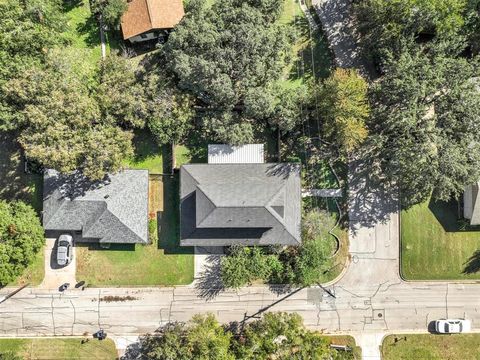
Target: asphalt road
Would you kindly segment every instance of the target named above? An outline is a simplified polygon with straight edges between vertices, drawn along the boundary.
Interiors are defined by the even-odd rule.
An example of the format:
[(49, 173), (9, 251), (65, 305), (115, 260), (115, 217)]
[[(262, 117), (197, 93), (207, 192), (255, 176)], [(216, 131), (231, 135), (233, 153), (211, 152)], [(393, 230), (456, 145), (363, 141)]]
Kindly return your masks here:
[[(70, 289), (61, 295), (58, 291), (29, 288), (0, 304), (0, 336), (82, 335), (86, 332), (92, 333), (103, 327), (110, 336), (126, 337), (151, 332), (169, 321), (186, 321), (197, 313), (213, 312), (221, 322), (242, 321), (265, 311), (287, 311), (301, 314), (307, 327), (331, 333), (353, 334), (362, 347), (364, 358), (372, 359), (379, 358), (378, 344), (385, 333), (427, 331), (432, 321), (441, 318), (465, 317), (471, 319), (473, 331), (480, 331), (480, 285), (475, 283), (431, 282), (403, 282), (399, 275), (399, 217), (395, 202), (381, 194), (361, 194), (361, 182), (350, 181), (350, 250), (352, 260), (346, 273), (338, 282), (328, 288), (335, 297), (329, 295), (318, 287), (279, 293), (281, 289), (258, 286), (245, 288), (237, 291), (222, 291), (216, 294), (215, 282), (205, 281), (202, 288), (197, 285), (162, 288), (148, 288)], [(348, 33), (349, 19), (344, 12), (348, 10), (349, 0), (330, 1), (319, 0), (315, 3), (324, 27), (334, 29), (328, 35), (340, 66), (362, 67), (352, 55), (357, 53), (353, 39)], [(0, 298), (12, 290), (3, 288), (0, 292)]]
[[(343, 278), (328, 288), (335, 297), (329, 295), (318, 287), (279, 293), (280, 288), (272, 289), (262, 286), (250, 287), (235, 291), (222, 291), (215, 295), (193, 285), (189, 286), (161, 288), (148, 288), (70, 289), (62, 294), (57, 291), (28, 288), (0, 304), (0, 336), (80, 335), (104, 328), (110, 335), (129, 336), (150, 332), (170, 321), (186, 321), (196, 313), (213, 312), (221, 322), (240, 321), (267, 311), (287, 311), (301, 314), (307, 327), (331, 333), (345, 333), (357, 336), (360, 343), (382, 338), (378, 336), (390, 332), (426, 331), (430, 323), (436, 319), (450, 317), (466, 317), (472, 320), (472, 328), (478, 331), (480, 327), (480, 286), (474, 283), (465, 284), (430, 282), (407, 283), (400, 279), (398, 270), (399, 241), (398, 212), (383, 203), (385, 218), (380, 221), (370, 219), (368, 213), (361, 213), (356, 203), (351, 203), (352, 217), (350, 237), (352, 260)], [(374, 201), (377, 216), (382, 201)], [(374, 341), (372, 359), (379, 353)], [(0, 296), (7, 293), (12, 289), (1, 289)], [(352, 196), (353, 201), (365, 200), (359, 196)]]

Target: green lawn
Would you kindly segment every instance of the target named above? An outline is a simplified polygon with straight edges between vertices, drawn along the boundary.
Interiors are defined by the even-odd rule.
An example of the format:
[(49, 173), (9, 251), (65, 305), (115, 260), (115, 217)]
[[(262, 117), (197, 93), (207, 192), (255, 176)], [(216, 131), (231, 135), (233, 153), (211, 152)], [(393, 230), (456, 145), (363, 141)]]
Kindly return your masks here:
[(457, 280), (480, 279), (480, 229), (464, 229), (463, 220), (458, 220), (458, 211), (456, 202), (447, 203), (441, 202), (425, 202), (401, 213), (401, 249), (402, 253), (401, 268), (403, 276), (409, 280)]
[[(102, 249), (95, 245), (77, 247), (77, 279), (85, 281), (90, 286), (168, 285), (190, 284), (193, 280), (194, 272), (193, 248), (180, 248), (179, 240), (178, 174), (174, 177), (163, 177), (163, 192), (164, 196), (163, 203), (164, 210), (161, 214), (158, 224), (155, 219), (151, 221), (152, 231), (150, 235), (151, 245), (112, 245), (110, 249)], [(156, 234), (156, 222), (159, 227), (159, 230)]]
[(145, 129), (136, 131), (133, 141), (134, 151), (134, 156), (130, 159), (125, 159), (125, 166), (134, 169), (148, 169), (151, 174), (160, 174), (164, 172), (163, 156), (164, 149), (158, 146), (150, 132)]
[(42, 359), (55, 360), (100, 359), (104, 360), (113, 359), (117, 359), (117, 353), (114, 342), (109, 339), (101, 341), (90, 338), (88, 342), (81, 344), (83, 338), (38, 338), (36, 339), (0, 339), (0, 353), (11, 352), (25, 360)]
[(296, 88), (303, 84), (308, 80), (313, 78), (320, 79), (328, 77), (331, 71), (333, 64), (333, 56), (328, 46), (327, 40), (321, 29), (311, 32), (306, 18), (300, 7), (299, 3), (295, 0), (285, 0), (283, 13), (280, 20), (281, 24), (291, 25), (294, 30), (294, 35), (295, 43), (292, 50), (292, 62), (285, 70), (284, 80), (282, 81), (282, 85), (288, 88)]
[[(458, 334), (445, 336), (429, 334), (411, 334), (409, 335), (390, 335), (385, 338), (382, 347), (382, 359), (385, 360), (449, 360), (478, 360), (480, 357), (480, 334)], [(394, 341), (397, 337), (397, 342)]]
[(24, 270), (23, 274), (16, 279), (12, 284), (9, 284), (9, 286), (23, 285), (28, 283), (32, 286), (36, 286), (40, 284), (43, 280), (45, 275), (44, 254), (44, 249), (42, 248), (36, 255), (32, 263)]
[(72, 66), (75, 66), (75, 72), (86, 79), (86, 81), (93, 81), (92, 78), (94, 72), (97, 67), (101, 57), (100, 39), (98, 23), (96, 19), (91, 14), (88, 0), (67, 0), (64, 4), (64, 10), (66, 14), (68, 23), (64, 35), (69, 40), (69, 45), (62, 49), (62, 56), (71, 59)]

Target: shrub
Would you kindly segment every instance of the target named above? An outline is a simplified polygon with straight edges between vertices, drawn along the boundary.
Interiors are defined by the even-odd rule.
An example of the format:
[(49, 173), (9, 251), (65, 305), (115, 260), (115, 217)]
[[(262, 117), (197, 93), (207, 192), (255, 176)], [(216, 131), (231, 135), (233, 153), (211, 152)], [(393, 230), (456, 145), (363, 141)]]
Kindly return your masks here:
[(0, 201), (0, 286), (4, 286), (11, 282), (22, 273), (25, 268), (32, 262), (37, 252), (41, 249), (44, 242), (44, 232), (36, 213), (32, 207), (20, 201), (9, 203), (5, 201)]
[(245, 285), (250, 284), (255, 280), (268, 280), (273, 273), (281, 271), (282, 265), (276, 255), (269, 255), (265, 254), (263, 249), (256, 247), (249, 247), (233, 246), (230, 255), (223, 257), (221, 261), (221, 275), (224, 286), (228, 288), (238, 288)]

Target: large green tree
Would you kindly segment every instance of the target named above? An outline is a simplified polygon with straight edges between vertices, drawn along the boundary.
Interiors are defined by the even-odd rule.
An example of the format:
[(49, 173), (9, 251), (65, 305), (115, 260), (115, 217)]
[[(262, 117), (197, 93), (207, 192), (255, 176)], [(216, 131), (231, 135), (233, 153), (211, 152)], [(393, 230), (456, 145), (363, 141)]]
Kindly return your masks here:
[(221, 262), (221, 276), (223, 284), (226, 288), (238, 288), (250, 284), (255, 280), (259, 280), (268, 281), (273, 272), (281, 272), (282, 265), (275, 255), (266, 254), (262, 248), (256, 247), (249, 247), (233, 246), (228, 256), (222, 257)]
[(201, 360), (205, 359), (220, 360), (231, 360), (235, 359), (229, 349), (231, 344), (232, 334), (224, 330), (212, 314), (206, 315), (195, 315), (189, 323), (185, 324), (178, 324), (180, 323), (169, 324), (160, 330), (155, 336), (147, 335), (141, 338), (140, 344), (141, 346), (140, 353), (145, 359), (154, 360)]
[[(50, 57), (45, 67), (33, 67), (8, 83), (7, 98), (11, 103), (15, 102), (22, 125), (19, 140), (28, 158), (35, 160), (46, 167), (53, 168), (62, 172), (70, 172), (79, 168), (90, 179), (100, 179), (108, 172), (115, 172), (121, 168), (123, 159), (131, 156), (133, 150), (131, 144), (132, 134), (119, 126), (129, 122), (125, 117), (118, 114), (113, 118), (105, 108), (112, 109), (107, 104), (100, 107), (85, 83), (70, 71), (70, 65), (55, 57)], [(104, 111), (103, 117), (101, 107)]]
[(33, 208), (22, 202), (7, 202), (0, 199), (0, 286), (4, 286), (13, 281), (33, 260), (37, 252), (41, 249), (44, 242), (43, 230), (38, 217)]
[(468, 3), (466, 15), (466, 33), (473, 51), (473, 53), (478, 55), (480, 52), (480, 0), (468, 0)]
[(181, 142), (193, 127), (195, 114), (194, 107), (195, 103), (194, 99), (191, 95), (176, 88), (174, 80), (165, 70), (163, 64), (166, 60), (161, 56), (154, 55), (147, 63), (142, 75), (148, 107), (148, 118), (147, 125), (157, 141), (161, 145)]
[(330, 343), (326, 337), (322, 337), (317, 333), (309, 331), (304, 328), (302, 318), (296, 313), (291, 314), (285, 313), (266, 313), (261, 319), (247, 324), (240, 338), (240, 341), (234, 343), (237, 359), (319, 359), (335, 359), (337, 354), (335, 350), (329, 348)]
[(404, 207), (427, 199), (433, 193), (435, 199), (446, 200), (460, 195), (465, 185), (476, 182), (480, 177), (480, 94), (477, 79), (480, 71), (479, 58), (467, 59), (457, 56), (464, 44), (439, 42), (425, 46), (407, 46), (398, 54), (391, 54), (386, 62), (385, 75), (373, 88), (373, 111), (370, 142), (378, 151), (376, 158), (380, 160), (384, 175), (399, 186)]
[(125, 128), (143, 128), (148, 114), (148, 105), (143, 84), (138, 79), (131, 61), (115, 54), (111, 54), (104, 59), (100, 64), (99, 75), (99, 84), (96, 93), (98, 102), (101, 112), (103, 121), (113, 124), (117, 124)]
[(326, 139), (331, 143), (336, 145), (342, 155), (346, 157), (354, 152), (365, 140), (368, 134), (365, 122), (368, 118), (370, 111), (367, 95), (368, 87), (368, 83), (360, 76), (356, 70), (338, 68), (324, 82), (316, 86), (313, 94), (318, 102), (317, 112), (317, 116), (323, 124), (323, 132)]
[(275, 96), (262, 96), (256, 104), (251, 103), (257, 99), (256, 95), (270, 92), (274, 82), (282, 76), (286, 61), (290, 53), (290, 42), (286, 27), (279, 25), (278, 19), (283, 5), (282, 0), (228, 0), (215, 2), (210, 8), (204, 1), (194, 0), (189, 3), (186, 16), (171, 35), (163, 50), (168, 68), (178, 81), (179, 88), (193, 95), (196, 101), (196, 113), (202, 124), (207, 135), (221, 141), (234, 144), (252, 141), (255, 125), (266, 122), (274, 109)]
[(326, 337), (306, 329), (303, 325), (302, 319), (298, 314), (276, 313), (265, 313), (261, 319), (249, 322), (235, 331), (235, 326), (227, 327), (222, 327), (212, 314), (194, 316), (192, 320), (186, 324), (175, 323), (166, 325), (154, 334), (145, 336), (140, 339), (140, 354), (142, 358), (154, 360), (221, 360), (240, 359), (244, 360), (263, 359), (280, 359), (284, 360), (297, 359), (321, 360), (328, 359), (353, 359), (353, 354), (349, 352), (338, 352), (330, 348), (331, 341)]
[(113, 27), (117, 27), (120, 23), (120, 19), (124, 12), (128, 9), (128, 5), (127, 0), (91, 0), (91, 6), (92, 12), (101, 18), (106, 25)]
[(46, 54), (55, 46), (65, 41), (60, 34), (65, 26), (65, 19), (62, 12), (62, 2), (58, 0), (35, 0), (29, 1), (9, 0), (0, 2), (0, 11), (2, 15), (0, 19), (0, 131), (16, 129), (20, 123), (22, 118), (18, 113), (15, 105), (6, 100), (5, 92), (6, 82), (23, 72), (34, 64), (44, 61)]
[(373, 55), (376, 61), (382, 62), (387, 50), (398, 51), (401, 45), (401, 41), (406, 38), (415, 38), (422, 35), (440, 38), (449, 38), (460, 34), (465, 22), (465, 13), (467, 0), (364, 0), (356, 2), (355, 10), (358, 21), (358, 27), (362, 36), (362, 43), (368, 55)]

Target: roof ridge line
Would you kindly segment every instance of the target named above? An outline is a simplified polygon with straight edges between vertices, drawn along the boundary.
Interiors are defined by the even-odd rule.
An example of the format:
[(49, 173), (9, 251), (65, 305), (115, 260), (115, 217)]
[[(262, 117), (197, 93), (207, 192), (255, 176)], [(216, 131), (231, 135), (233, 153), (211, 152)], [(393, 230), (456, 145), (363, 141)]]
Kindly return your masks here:
[(151, 14), (151, 9), (150, 5), (149, 0), (145, 0), (147, 7), (147, 12), (149, 19), (151, 29), (152, 27), (153, 29), (153, 24)]
[[(198, 228), (212, 213), (218, 207), (212, 200), (201, 188), (199, 183), (197, 181), (197, 185), (196, 187), (205, 197), (214, 207), (215, 208), (208, 213), (198, 222), (196, 220), (196, 224), (195, 227)], [(195, 213), (197, 213), (197, 211), (195, 208)], [(196, 205), (195, 203), (195, 207), (196, 209)], [(192, 178), (194, 178), (193, 175)], [(196, 197), (196, 192), (195, 195)]]

